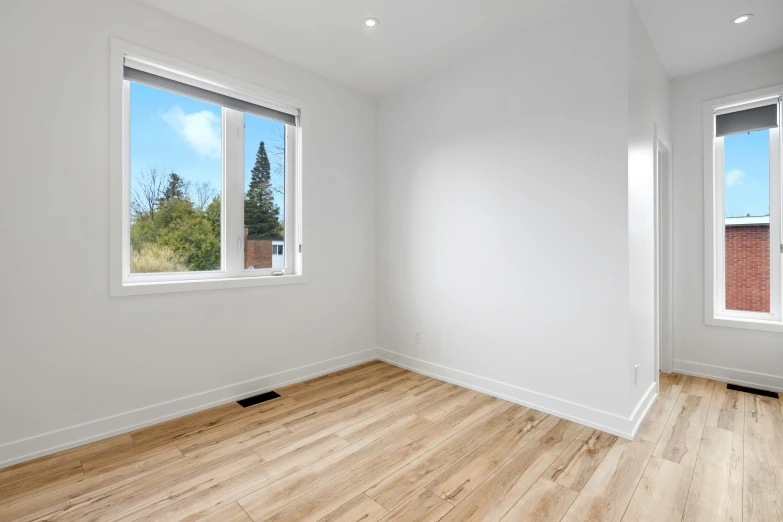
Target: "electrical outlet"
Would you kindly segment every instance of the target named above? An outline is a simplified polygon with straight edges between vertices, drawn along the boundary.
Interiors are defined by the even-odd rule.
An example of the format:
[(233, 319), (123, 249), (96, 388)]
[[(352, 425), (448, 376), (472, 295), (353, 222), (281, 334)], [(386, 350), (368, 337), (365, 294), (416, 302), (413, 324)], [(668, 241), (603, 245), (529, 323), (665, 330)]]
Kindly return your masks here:
[(634, 383), (635, 385), (638, 384), (638, 365), (635, 365), (634, 368)]
[(414, 332), (415, 336), (415, 342), (416, 344), (420, 344), (421, 342), (421, 334), (419, 330), (415, 330)]

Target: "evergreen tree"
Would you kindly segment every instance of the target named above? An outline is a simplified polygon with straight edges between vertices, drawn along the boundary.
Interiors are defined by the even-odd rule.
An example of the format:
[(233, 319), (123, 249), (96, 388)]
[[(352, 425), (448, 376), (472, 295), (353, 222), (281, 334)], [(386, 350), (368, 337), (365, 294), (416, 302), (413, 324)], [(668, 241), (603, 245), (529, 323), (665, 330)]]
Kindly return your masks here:
[(274, 200), (274, 196), (271, 184), (271, 168), (263, 140), (259, 145), (254, 166), (251, 170), (251, 180), (245, 198), (244, 210), (245, 218), (245, 225), (248, 229), (248, 236), (253, 237), (281, 237), (283, 233), (279, 218), (280, 211)]
[(182, 200), (187, 199), (188, 185), (179, 175), (174, 172), (169, 174), (168, 184), (165, 189), (162, 197), (160, 201), (163, 202), (169, 201), (173, 199), (177, 199)]

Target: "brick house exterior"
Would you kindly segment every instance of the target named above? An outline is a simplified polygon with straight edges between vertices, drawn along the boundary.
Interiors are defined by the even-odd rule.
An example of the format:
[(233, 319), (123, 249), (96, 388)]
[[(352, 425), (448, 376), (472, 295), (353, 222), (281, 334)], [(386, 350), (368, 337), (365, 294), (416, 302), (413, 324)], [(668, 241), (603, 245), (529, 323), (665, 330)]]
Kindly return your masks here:
[(731, 310), (770, 312), (770, 235), (768, 218), (727, 218), (725, 229), (725, 255), (726, 309)]
[[(244, 260), (246, 268), (253, 267), (254, 269), (273, 268), (282, 268), (283, 259), (282, 252), (283, 240), (275, 238), (257, 237), (249, 237), (247, 227), (244, 230)], [(275, 250), (276, 246), (280, 248), (280, 254), (276, 254)]]
[(246, 235), (245, 240), (245, 256), (244, 254), (245, 267), (253, 267), (257, 269), (264, 268), (272, 268), (272, 240), (264, 238), (248, 238)]

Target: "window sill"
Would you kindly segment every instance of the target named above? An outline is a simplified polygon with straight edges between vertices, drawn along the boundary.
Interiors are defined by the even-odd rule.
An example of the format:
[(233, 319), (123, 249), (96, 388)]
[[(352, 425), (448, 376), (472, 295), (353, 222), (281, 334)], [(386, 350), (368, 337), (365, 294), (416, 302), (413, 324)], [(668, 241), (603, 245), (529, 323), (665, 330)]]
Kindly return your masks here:
[(111, 284), (111, 297), (169, 293), (195, 291), (199, 291), (262, 286), (288, 284), (299, 284), (308, 282), (304, 275), (284, 275), (280, 276), (246, 277), (180, 281), (119, 284)]
[(772, 332), (783, 333), (783, 322), (762, 320), (743, 318), (715, 317), (707, 317), (705, 321), (705, 325), (712, 326), (725, 327), (752, 330), (767, 331)]

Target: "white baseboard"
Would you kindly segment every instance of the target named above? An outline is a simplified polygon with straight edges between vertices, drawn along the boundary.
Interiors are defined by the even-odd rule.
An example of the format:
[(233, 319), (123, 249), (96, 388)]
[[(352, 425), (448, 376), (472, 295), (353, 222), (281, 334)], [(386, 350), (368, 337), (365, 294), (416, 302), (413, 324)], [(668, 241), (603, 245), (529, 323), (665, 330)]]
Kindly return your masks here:
[(673, 366), (673, 371), (677, 373), (712, 379), (742, 386), (762, 389), (779, 392), (783, 392), (783, 377), (767, 374), (746, 371), (694, 362), (679, 360), (675, 360)]
[(0, 445), (0, 469), (14, 464), (127, 432), (194, 412), (230, 402), (325, 374), (376, 359), (376, 348), (366, 350), (233, 384), (165, 402), (44, 433)]
[(384, 349), (378, 348), (378, 359), (403, 368), (525, 406), (632, 440), (641, 422), (657, 396), (657, 383), (653, 383), (639, 402), (630, 416), (626, 417), (526, 389), (513, 385), (450, 368)]
[[(653, 383), (629, 417), (615, 414), (512, 385), (432, 363), (387, 350), (374, 348), (210, 390), (173, 400), (67, 427), (0, 445), (0, 469), (19, 463), (113, 436), (274, 389), (313, 378), (345, 368), (377, 359), (432, 377), (506, 400), (629, 439), (633, 438), (641, 422), (657, 396), (657, 383)], [(752, 386), (762, 386), (758, 383), (734, 379), (737, 384)], [(675, 361), (675, 371), (689, 373), (676, 364), (682, 361)], [(691, 373), (695, 375), (724, 379), (720, 376)], [(773, 390), (777, 387), (763, 386)]]

